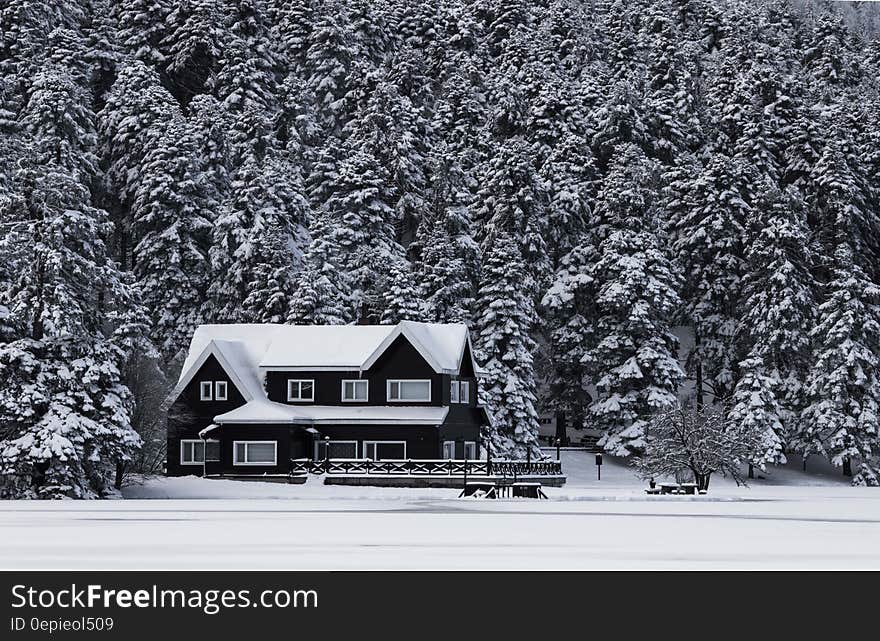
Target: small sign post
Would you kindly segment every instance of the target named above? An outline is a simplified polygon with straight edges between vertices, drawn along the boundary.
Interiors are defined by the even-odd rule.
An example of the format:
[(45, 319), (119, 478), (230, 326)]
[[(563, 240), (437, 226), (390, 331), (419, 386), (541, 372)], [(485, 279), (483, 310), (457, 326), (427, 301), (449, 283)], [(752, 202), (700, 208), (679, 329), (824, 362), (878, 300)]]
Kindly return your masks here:
[(597, 480), (601, 481), (601, 467), (603, 463), (603, 457), (601, 453), (597, 453), (595, 459), (595, 463), (597, 467)]

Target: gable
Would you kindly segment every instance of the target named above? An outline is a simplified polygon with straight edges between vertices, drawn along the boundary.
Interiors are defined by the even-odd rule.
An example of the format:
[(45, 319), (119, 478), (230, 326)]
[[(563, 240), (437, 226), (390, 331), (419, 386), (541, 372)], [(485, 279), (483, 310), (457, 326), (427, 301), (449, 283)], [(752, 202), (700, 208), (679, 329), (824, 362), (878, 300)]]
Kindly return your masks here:
[(370, 377), (376, 376), (382, 378), (432, 378), (436, 373), (433, 367), (405, 336), (399, 335), (392, 342), (379, 356), (367, 371)]

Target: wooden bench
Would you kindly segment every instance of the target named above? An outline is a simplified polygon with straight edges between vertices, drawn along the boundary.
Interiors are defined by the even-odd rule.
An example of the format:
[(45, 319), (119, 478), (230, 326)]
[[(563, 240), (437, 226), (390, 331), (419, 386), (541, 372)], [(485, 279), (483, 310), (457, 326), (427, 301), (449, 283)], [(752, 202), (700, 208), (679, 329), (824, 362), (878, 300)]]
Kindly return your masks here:
[(512, 484), (512, 497), (539, 499), (548, 499), (547, 495), (543, 492), (541, 483), (535, 482), (516, 482)]
[(458, 498), (469, 497), (491, 499), (496, 499), (498, 497), (495, 485), (493, 482), (481, 481), (470, 481), (465, 484), (464, 488)]

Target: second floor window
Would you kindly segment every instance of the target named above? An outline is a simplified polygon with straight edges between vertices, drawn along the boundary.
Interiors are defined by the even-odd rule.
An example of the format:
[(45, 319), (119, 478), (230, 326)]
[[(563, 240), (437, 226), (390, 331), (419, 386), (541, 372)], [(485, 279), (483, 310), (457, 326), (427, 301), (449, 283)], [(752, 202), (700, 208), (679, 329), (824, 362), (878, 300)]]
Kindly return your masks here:
[(294, 402), (305, 402), (314, 401), (314, 380), (304, 379), (289, 379), (287, 387), (287, 400)]
[(431, 399), (431, 380), (388, 380), (387, 385), (387, 400), (391, 402), (429, 402)]
[(359, 402), (366, 402), (368, 399), (368, 386), (369, 382), (366, 380), (343, 380), (342, 385), (342, 401)]
[(470, 386), (469, 381), (452, 380), (450, 387), (450, 403), (459, 403), (468, 404), (470, 397)]
[(209, 401), (213, 400), (213, 381), (201, 381), (199, 389), (200, 389), (200, 401)]
[(227, 381), (216, 381), (215, 384), (215, 400), (220, 401), (227, 401)]

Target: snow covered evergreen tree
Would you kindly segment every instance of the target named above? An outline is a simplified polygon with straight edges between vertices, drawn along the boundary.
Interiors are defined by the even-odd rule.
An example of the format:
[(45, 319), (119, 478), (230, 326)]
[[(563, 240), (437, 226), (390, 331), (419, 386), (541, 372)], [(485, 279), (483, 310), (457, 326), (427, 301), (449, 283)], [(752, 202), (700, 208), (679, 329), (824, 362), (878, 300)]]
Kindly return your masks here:
[(312, 216), (310, 228), (311, 242), (304, 257), (304, 265), (296, 279), (291, 296), (290, 309), (287, 322), (294, 324), (336, 325), (349, 323), (354, 316), (351, 306), (351, 293), (347, 275), (340, 270), (341, 261), (340, 250), (332, 230), (333, 224), (328, 215), (323, 212)]
[(507, 233), (498, 233), (486, 252), (477, 299), (475, 316), (476, 346), (478, 357), (487, 373), (480, 386), (481, 400), (494, 415), (490, 438), (493, 456), (523, 459), (530, 450), (532, 457), (540, 458), (537, 436), (536, 390), (533, 369), (533, 355), (536, 345), (530, 334), (537, 319), (533, 301), (528, 288), (529, 274), (521, 255), (519, 243)]
[(855, 262), (848, 244), (842, 242), (836, 250), (833, 277), (827, 286), (827, 299), (820, 305), (818, 322), (812, 334), (815, 345), (814, 363), (806, 383), (806, 389), (810, 402), (803, 414), (803, 430), (799, 438), (805, 454), (820, 453), (828, 457), (834, 465), (844, 468), (844, 473), (853, 474), (853, 484), (880, 485), (880, 440), (878, 436), (878, 417), (880, 410), (880, 287), (869, 281)]
[(203, 311), (210, 272), (207, 254), (210, 231), (217, 204), (212, 201), (194, 142), (194, 135), (184, 118), (178, 117), (166, 124), (165, 132), (146, 156), (143, 163), (143, 175), (136, 191), (132, 208), (134, 248), (134, 272), (139, 282), (143, 305), (150, 311), (151, 338), (167, 360), (173, 359), (187, 345), (196, 326), (204, 320)]
[(797, 436), (798, 418), (804, 404), (802, 385), (810, 364), (811, 345), (810, 332), (814, 323), (815, 287), (803, 203), (795, 191), (782, 192), (768, 184), (756, 207), (757, 217), (748, 253), (740, 323), (738, 331), (746, 357), (739, 365), (742, 376), (734, 389), (730, 417), (759, 432), (763, 450), (756, 453), (755, 463), (785, 463), (784, 448)]
[(213, 276), (208, 295), (211, 301), (212, 317), (219, 322), (280, 322), (287, 317), (294, 278), (301, 267), (307, 243), (308, 203), (302, 192), (302, 184), (294, 169), (284, 158), (272, 155), (261, 162), (252, 157), (241, 167), (232, 183), (230, 199), (222, 208), (214, 224), (210, 258)]

